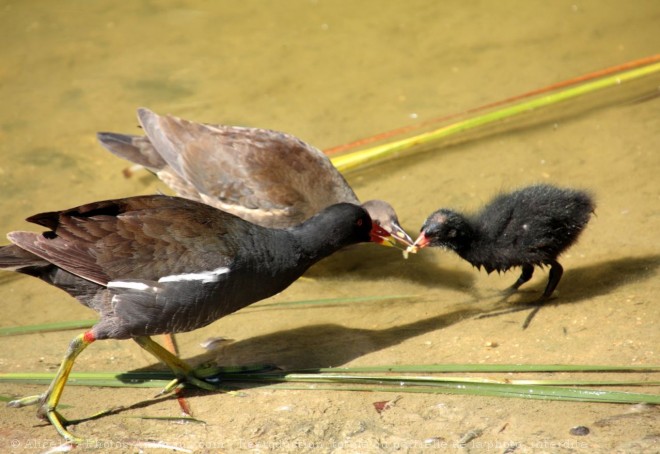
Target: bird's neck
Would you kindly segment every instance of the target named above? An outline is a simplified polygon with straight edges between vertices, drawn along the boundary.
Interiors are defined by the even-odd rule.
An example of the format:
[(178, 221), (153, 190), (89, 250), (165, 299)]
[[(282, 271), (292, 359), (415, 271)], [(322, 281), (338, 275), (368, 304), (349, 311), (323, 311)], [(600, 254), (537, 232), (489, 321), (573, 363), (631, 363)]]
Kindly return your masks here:
[(302, 260), (306, 262), (310, 265), (332, 254), (347, 245), (354, 244), (350, 240), (341, 237), (333, 226), (333, 220), (326, 221), (321, 218), (314, 218), (298, 226), (289, 229), (289, 231), (295, 239), (296, 244)]
[(331, 235), (331, 232), (325, 233), (322, 228), (313, 232), (299, 231), (296, 237), (299, 252), (302, 259), (310, 264), (310, 265), (332, 254), (341, 248), (343, 244), (338, 243), (335, 238), (325, 235)]

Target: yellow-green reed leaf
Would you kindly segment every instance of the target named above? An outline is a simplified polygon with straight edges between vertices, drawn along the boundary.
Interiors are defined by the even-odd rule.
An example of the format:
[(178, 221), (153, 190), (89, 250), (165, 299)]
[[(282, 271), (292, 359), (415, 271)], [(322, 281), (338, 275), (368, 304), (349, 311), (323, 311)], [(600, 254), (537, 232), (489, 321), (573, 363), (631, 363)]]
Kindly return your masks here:
[(497, 110), (473, 117), (427, 132), (419, 134), (414, 136), (331, 158), (332, 162), (338, 170), (345, 172), (388, 157), (394, 154), (408, 150), (419, 145), (427, 144), (463, 132), (529, 112), (563, 102), (607, 88), (613, 87), (660, 71), (660, 62), (646, 66), (626, 71), (549, 94), (541, 97), (523, 101)]
[[(602, 380), (571, 380), (567, 379), (559, 380), (547, 379), (543, 380), (498, 378), (464, 377), (452, 376), (432, 376), (426, 375), (422, 376), (408, 375), (368, 375), (346, 374), (330, 374), (326, 373), (316, 374), (301, 374), (289, 373), (284, 376), (287, 380), (298, 381), (313, 381), (317, 380), (328, 381), (356, 381), (387, 382), (426, 383), (430, 384), (450, 382), (461, 383), (506, 384), (524, 386), (532, 385), (537, 386), (555, 386), (559, 385), (580, 386), (608, 385), (625, 386), (660, 386), (660, 381)], [(253, 376), (257, 381), (259, 376)], [(235, 378), (240, 380), (240, 375)]]
[[(317, 372), (338, 372), (365, 373), (369, 372), (378, 373), (386, 372), (409, 373), (429, 373), (460, 372), (471, 373), (475, 372), (484, 373), (496, 372), (507, 373), (540, 372), (660, 372), (660, 365), (654, 365), (570, 365), (548, 364), (431, 364), (429, 365), (397, 365), (363, 366), (325, 368), (313, 369)], [(312, 369), (295, 371), (298, 372), (311, 372)]]
[(389, 295), (385, 296), (374, 296), (352, 297), (332, 298), (309, 300), (291, 301), (270, 303), (258, 304), (249, 307), (257, 310), (259, 308), (264, 309), (274, 307), (285, 307), (308, 306), (331, 305), (356, 303), (359, 302), (373, 302), (397, 299), (405, 299), (418, 297), (416, 295)]
[(400, 385), (399, 387), (354, 385), (341, 386), (320, 384), (294, 385), (288, 383), (272, 385), (267, 388), (274, 389), (319, 390), (350, 391), (405, 393), (448, 394), (475, 395), (489, 397), (507, 397), (546, 400), (573, 401), (599, 403), (618, 403), (633, 404), (637, 403), (660, 404), (660, 396), (651, 394), (608, 391), (573, 388), (549, 387), (526, 387), (511, 385), (492, 385), (465, 383), (447, 383), (440, 387), (425, 387)]
[(372, 383), (381, 385), (390, 382), (409, 385), (438, 386), (443, 386), (448, 383), (454, 383), (465, 384), (469, 383), (486, 384), (495, 384), (519, 386), (655, 386), (660, 385), (660, 381), (634, 380), (554, 380), (550, 379), (542, 380), (531, 380), (501, 379), (495, 378), (434, 376), (388, 375), (384, 376), (374, 375), (339, 374), (291, 374), (279, 375), (271, 375), (227, 376), (223, 378), (227, 381), (276, 381), (297, 382), (332, 383)]
[[(362, 302), (374, 302), (401, 299), (415, 298), (417, 295), (386, 295), (384, 296), (374, 296), (352, 297), (330, 298), (321, 299), (277, 302), (267, 302), (250, 306), (238, 313), (230, 314), (230, 316), (237, 315), (257, 310), (261, 310), (273, 308), (281, 308), (311, 306), (329, 306), (343, 304), (352, 304)], [(0, 328), (0, 337), (29, 334), (70, 330), (79, 329), (87, 329), (93, 326), (99, 320), (75, 320), (71, 321), (58, 322), (42, 324)]]
[(148, 420), (155, 420), (168, 421), (180, 423), (188, 423), (207, 424), (206, 421), (190, 417), (183, 416), (181, 417), (159, 416), (154, 416), (142, 415), (140, 416), (127, 416), (128, 418)]
[[(326, 389), (395, 392), (455, 393), (487, 396), (598, 402), (623, 403), (639, 403), (660, 404), (660, 395), (637, 393), (630, 393), (605, 390), (571, 388), (549, 385), (536, 386), (527, 384), (500, 383), (494, 380), (456, 377), (420, 377), (336, 374), (236, 374), (224, 377), (225, 381), (240, 382), (289, 383), (298, 383), (299, 389)], [(71, 373), (69, 385), (101, 386), (146, 387), (163, 388), (173, 376), (165, 372), (117, 373)], [(7, 381), (27, 383), (47, 383), (54, 377), (53, 373), (39, 374), (0, 374), (0, 381)], [(635, 385), (636, 381), (616, 383), (620, 385)], [(306, 388), (302, 388), (304, 382), (310, 385)], [(233, 389), (224, 386), (223, 390)], [(399, 386), (392, 387), (393, 382)], [(337, 388), (326, 388), (333, 385)]]
[[(96, 372), (92, 373), (82, 372), (71, 373), (66, 385), (96, 386), (111, 387), (163, 387), (169, 383), (174, 377), (171, 372), (154, 372), (125, 373), (107, 372)], [(0, 373), (0, 382), (35, 384), (49, 384), (54, 377), (54, 373)]]
[(28, 334), (79, 329), (85, 329), (89, 328), (95, 324), (98, 320), (77, 320), (73, 321), (69, 321), (32, 325), (12, 327), (6, 327), (0, 328), (0, 336), (7, 336)]

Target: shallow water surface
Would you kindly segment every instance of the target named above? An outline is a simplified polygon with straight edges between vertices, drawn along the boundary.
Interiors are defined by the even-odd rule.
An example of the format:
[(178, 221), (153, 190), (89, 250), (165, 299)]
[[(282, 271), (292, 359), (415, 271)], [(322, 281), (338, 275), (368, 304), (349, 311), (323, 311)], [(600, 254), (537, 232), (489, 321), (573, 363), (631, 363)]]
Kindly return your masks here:
[[(96, 131), (138, 133), (135, 109), (140, 106), (198, 121), (267, 127), (287, 131), (323, 149), (394, 128), (458, 112), (593, 71), (657, 53), (660, 4), (654, 1), (518, 2), (379, 2), (373, 1), (205, 2), (184, 0), (176, 2), (4, 2), (0, 7), (2, 58), (0, 62), (0, 213), (0, 232), (38, 228), (23, 221), (29, 215), (99, 200), (168, 190), (146, 172), (123, 178), (125, 164), (96, 144)], [(284, 368), (349, 365), (467, 363), (658, 364), (660, 232), (659, 98), (631, 99), (561, 115), (548, 122), (504, 131), (449, 147), (437, 147), (346, 175), (361, 199), (381, 198), (391, 202), (413, 237), (426, 216), (441, 205), (473, 211), (499, 191), (541, 181), (590, 189), (599, 207), (579, 242), (561, 258), (566, 271), (555, 300), (539, 312), (528, 331), (519, 329), (526, 312), (479, 320), (472, 317), (499, 306), (497, 293), (515, 280), (518, 272), (486, 276), (448, 252), (427, 249), (405, 261), (395, 250), (366, 245), (330, 257), (273, 300), (278, 302), (355, 296), (404, 295), (413, 297), (318, 307), (244, 310), (197, 331), (178, 336), (183, 357), (193, 362), (215, 359), (223, 364), (272, 363)], [(420, 451), (436, 442), (451, 450), (470, 429), (482, 434), (465, 449), (499, 452), (516, 445), (516, 452), (651, 452), (658, 447), (658, 410), (625, 406), (405, 394), (387, 412), (377, 413), (371, 403), (396, 397), (383, 393), (277, 391), (256, 387), (239, 397), (216, 394), (195, 394), (190, 398), (195, 416), (207, 425), (178, 425), (130, 416), (178, 416), (176, 399), (152, 399), (153, 390), (70, 387), (63, 396), (64, 413), (79, 418), (118, 404), (130, 408), (118, 414), (79, 424), (72, 431), (84, 437), (119, 441), (160, 440), (199, 452), (313, 451), (342, 452)], [(60, 292), (33, 279), (2, 273), (0, 279), (2, 327), (92, 318), (94, 314)], [(0, 338), (0, 372), (54, 371), (74, 331)], [(87, 349), (76, 362), (76, 371), (121, 371), (153, 366), (155, 361), (132, 342), (103, 341)], [(0, 444), (33, 452), (27, 442), (60, 443), (55, 431), (36, 420), (33, 410), (0, 408)], [(545, 286), (547, 271), (539, 270), (513, 301), (533, 299)], [(13, 397), (41, 392), (43, 386), (1, 384), (0, 394)], [(214, 335), (234, 339), (215, 353), (205, 352), (198, 343)], [(588, 436), (574, 437), (568, 431), (579, 424), (592, 428)]]

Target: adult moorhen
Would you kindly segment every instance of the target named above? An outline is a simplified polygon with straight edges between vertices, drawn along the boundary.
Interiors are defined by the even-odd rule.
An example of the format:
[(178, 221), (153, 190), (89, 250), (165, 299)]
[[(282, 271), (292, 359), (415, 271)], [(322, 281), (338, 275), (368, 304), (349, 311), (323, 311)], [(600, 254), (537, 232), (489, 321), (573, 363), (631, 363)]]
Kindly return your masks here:
[[(113, 154), (145, 167), (153, 172), (180, 196), (206, 203), (262, 226), (280, 228), (298, 224), (330, 205), (342, 202), (360, 204), (359, 200), (346, 181), (323, 152), (293, 136), (282, 132), (259, 128), (202, 124), (171, 116), (160, 116), (142, 107), (138, 112), (138, 119), (147, 136), (138, 136), (104, 132), (98, 133), (99, 142)], [(363, 204), (373, 221), (388, 231), (399, 241), (408, 247), (413, 241), (401, 227), (394, 209), (386, 201), (372, 200)]]
[[(411, 250), (432, 246), (450, 249), (479, 269), (483, 267), (487, 273), (505, 271), (513, 267), (522, 267), (522, 273), (516, 282), (510, 287), (509, 292), (513, 292), (532, 277), (535, 266), (550, 266), (548, 283), (539, 301), (549, 299), (562, 277), (563, 269), (557, 260), (558, 256), (575, 242), (589, 220), (595, 206), (593, 199), (587, 192), (557, 187), (546, 184), (538, 184), (500, 195), (494, 199), (475, 215), (467, 216), (448, 209), (439, 209), (427, 218)], [(536, 311), (529, 316), (522, 328), (527, 327)]]
[[(17, 407), (39, 403), (38, 415), (49, 420), (67, 441), (80, 441), (65, 428), (66, 422), (59, 413), (57, 405), (76, 357), (93, 341), (103, 339), (132, 339), (169, 366), (177, 378), (206, 389), (214, 387), (196, 376), (192, 368), (161, 347), (148, 336), (157, 334), (190, 331), (208, 324), (226, 315), (284, 290), (316, 262), (345, 246), (368, 241), (379, 243), (391, 241), (391, 236), (371, 220), (367, 212), (358, 205), (344, 203), (332, 205), (299, 225), (284, 229), (272, 229), (259, 226), (205, 204), (181, 198), (157, 195), (97, 202), (62, 211), (37, 214), (27, 220), (51, 229), (43, 233), (15, 232), (7, 234), (12, 244), (0, 248), (0, 267), (37, 277), (63, 290), (100, 314), (100, 320), (89, 330), (73, 339), (55, 378), (44, 394), (12, 401), (9, 405)], [(176, 387), (176, 380), (166, 390)]]

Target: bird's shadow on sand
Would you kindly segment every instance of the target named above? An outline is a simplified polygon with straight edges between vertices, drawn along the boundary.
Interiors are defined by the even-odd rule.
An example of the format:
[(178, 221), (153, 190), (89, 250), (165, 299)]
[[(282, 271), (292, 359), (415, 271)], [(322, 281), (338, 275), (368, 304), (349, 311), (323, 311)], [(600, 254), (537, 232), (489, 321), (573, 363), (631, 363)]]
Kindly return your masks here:
[(219, 363), (235, 364), (258, 363), (273, 364), (285, 370), (317, 368), (343, 365), (359, 357), (397, 345), (408, 339), (455, 324), (480, 312), (479, 308), (471, 308), (467, 304), (465, 308), (405, 324), (383, 329), (352, 328), (334, 324), (316, 324), (254, 337), (229, 344), (215, 352), (204, 354), (190, 360), (195, 363), (213, 360)]
[[(445, 328), (466, 319), (486, 313), (489, 309), (483, 306), (467, 303), (459, 309), (413, 322), (383, 329), (351, 328), (334, 324), (318, 324), (256, 336), (226, 345), (217, 350), (186, 359), (191, 365), (212, 361), (224, 365), (251, 364), (272, 364), (285, 370), (311, 369), (342, 365), (362, 356), (397, 345), (406, 340), (429, 332)], [(567, 270), (561, 283), (562, 289), (561, 298), (552, 299), (548, 304), (569, 304), (587, 301), (591, 298), (608, 293), (623, 285), (641, 281), (653, 276), (660, 265), (660, 254), (642, 257), (626, 258), (594, 264), (589, 266)], [(116, 414), (136, 408), (142, 408), (161, 401), (177, 397), (170, 395), (138, 402), (131, 406), (115, 410), (106, 414)], [(161, 365), (152, 365), (132, 372), (161, 369)], [(259, 383), (243, 383), (240, 387), (259, 387)], [(193, 395), (207, 391), (188, 390), (186, 395)]]
[[(250, 338), (226, 345), (215, 353), (207, 353), (190, 359), (192, 364), (213, 360), (226, 364), (270, 363), (285, 369), (300, 369), (335, 366), (345, 364), (364, 355), (391, 347), (411, 338), (450, 326), (461, 321), (488, 312), (491, 308), (487, 305), (466, 303), (461, 306), (459, 302), (451, 301), (452, 307), (459, 303), (459, 309), (405, 324), (383, 329), (350, 328), (333, 324), (324, 324), (301, 327)], [(650, 256), (626, 258), (598, 263), (584, 267), (567, 270), (561, 283), (562, 289), (561, 296), (550, 300), (547, 304), (563, 305), (582, 302), (587, 303), (589, 299), (609, 293), (622, 286), (648, 279), (655, 274), (660, 264), (660, 254)]]
[[(387, 348), (415, 336), (446, 327), (479, 313), (476, 309), (467, 308), (402, 325), (380, 330), (350, 328), (334, 324), (318, 324), (257, 336), (229, 344), (220, 349), (190, 358), (184, 358), (187, 363), (194, 365), (211, 362), (224, 365), (267, 364), (284, 370), (303, 369), (316, 369), (322, 367), (337, 366), (369, 353)], [(140, 401), (129, 406), (110, 409), (102, 413), (71, 421), (72, 425), (146, 407), (163, 401), (177, 399), (177, 395), (169, 394)], [(164, 366), (157, 364), (133, 370), (130, 373), (158, 370), (164, 370)], [(203, 395), (212, 392), (193, 388), (185, 390), (185, 396)], [(252, 381), (240, 382), (240, 388), (262, 387), (262, 383)]]
[[(212, 360), (224, 364), (270, 363), (285, 369), (303, 369), (343, 365), (357, 358), (398, 344), (410, 338), (450, 326), (463, 320), (483, 314), (490, 310), (489, 305), (473, 304), (467, 302), (459, 309), (405, 324), (383, 329), (351, 328), (334, 324), (319, 324), (271, 333), (242, 340), (225, 345), (218, 350), (187, 359), (192, 365)], [(660, 264), (660, 255), (626, 258), (596, 264), (567, 271), (561, 283), (562, 289), (561, 297), (552, 299), (547, 303), (560, 305), (585, 302), (594, 297), (608, 293), (621, 286), (646, 279), (654, 275)], [(459, 302), (451, 301), (453, 307)]]

